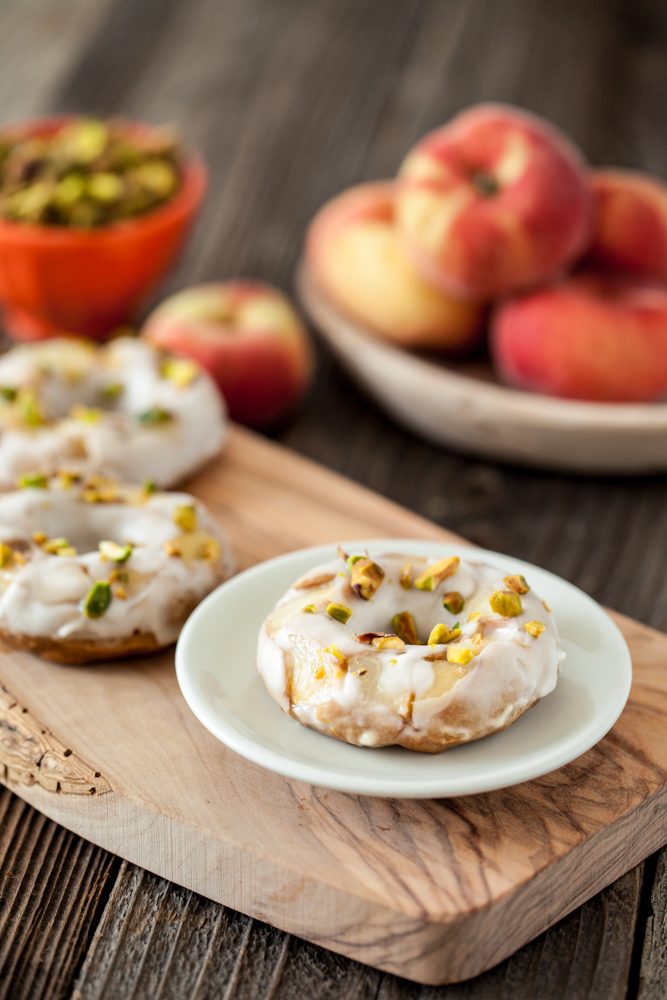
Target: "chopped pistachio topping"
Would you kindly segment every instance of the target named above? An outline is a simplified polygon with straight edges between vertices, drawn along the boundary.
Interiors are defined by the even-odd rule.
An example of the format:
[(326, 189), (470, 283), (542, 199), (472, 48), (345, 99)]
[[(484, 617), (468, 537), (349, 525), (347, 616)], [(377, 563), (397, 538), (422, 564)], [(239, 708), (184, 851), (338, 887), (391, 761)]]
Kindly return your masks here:
[(450, 591), (443, 596), (443, 607), (452, 613), (457, 614), (461, 612), (465, 603), (461, 594), (456, 591)]
[(128, 560), (134, 549), (131, 544), (121, 545), (110, 540), (103, 540), (99, 542), (99, 550), (103, 558), (118, 563), (122, 563)]
[(472, 641), (473, 644), (480, 644), (482, 640), (482, 633), (478, 632), (473, 636)]
[(114, 569), (110, 575), (109, 580), (110, 583), (118, 583), (123, 585), (127, 585), (129, 581), (129, 575), (125, 570)]
[(480, 619), (481, 615), (480, 612), (474, 612), (470, 614), (468, 618), (468, 622), (472, 622)]
[(365, 557), (359, 555), (353, 555), (346, 558), (346, 562), (351, 573), (354, 564)]
[(317, 610), (315, 605), (314, 604), (310, 604), (303, 607), (302, 610), (303, 613), (316, 613)]
[(537, 639), (542, 633), (545, 629), (545, 625), (538, 621), (530, 621), (524, 625), (526, 631), (533, 637)]
[(519, 594), (513, 591), (509, 591), (495, 590), (490, 598), (490, 604), (493, 611), (503, 617), (508, 618), (514, 617), (518, 615), (522, 612), (522, 603)]
[(98, 423), (104, 412), (98, 408), (89, 407), (79, 404), (75, 404), (70, 411), (70, 415), (72, 418), (81, 422), (94, 423)]
[(364, 557), (359, 557), (354, 563), (351, 568), (351, 586), (353, 591), (360, 597), (365, 600), (369, 600), (375, 593), (383, 581), (385, 574), (381, 567), (368, 558)]
[(519, 574), (514, 575), (506, 576), (504, 579), (505, 586), (509, 589), (519, 594), (526, 594), (530, 589), (524, 577)]
[(411, 589), (412, 582), (411, 579), (411, 568), (409, 563), (406, 563), (403, 567), (400, 574), (400, 583), (403, 589), (407, 590)]
[(153, 407), (139, 414), (137, 418), (140, 424), (146, 427), (152, 427), (162, 425), (170, 422), (173, 418), (172, 414), (160, 407)]
[(405, 649), (405, 642), (397, 635), (384, 635), (382, 636), (378, 636), (372, 639), (372, 645), (379, 650), (390, 649)]
[(147, 494), (154, 494), (157, 490), (157, 486), (154, 480), (146, 480), (143, 484), (143, 491)]
[(36, 544), (41, 545), (47, 541), (48, 537), (46, 533), (42, 531), (33, 531), (32, 536), (33, 540)]
[(46, 475), (36, 472), (31, 472), (23, 475), (17, 481), (18, 488), (33, 488), (46, 489), (48, 486), (48, 481)]
[(90, 590), (84, 599), (83, 604), (83, 612), (86, 617), (93, 618), (101, 617), (106, 611), (111, 603), (112, 597), (111, 587), (109, 583), (104, 581), (97, 581)]
[(102, 388), (102, 395), (104, 399), (111, 402), (119, 398), (123, 393), (125, 388), (123, 384), (124, 383), (117, 382), (113, 383), (109, 383)]
[(428, 568), (415, 579), (414, 586), (419, 589), (429, 591), (435, 590), (440, 583), (446, 578), (456, 573), (460, 562), (459, 557), (455, 556), (440, 560)]
[(63, 537), (50, 539), (43, 543), (43, 548), (45, 552), (61, 556), (73, 556), (77, 554), (76, 548), (71, 546), (67, 538)]
[(179, 505), (176, 508), (173, 518), (174, 523), (185, 531), (194, 531), (197, 527), (197, 513), (194, 505)]
[(193, 361), (189, 359), (173, 358), (168, 358), (163, 364), (161, 368), (161, 373), (164, 378), (172, 382), (180, 388), (185, 388), (191, 384), (198, 376), (200, 372), (199, 366)]
[(462, 665), (467, 665), (472, 660), (474, 655), (473, 651), (468, 648), (461, 646), (450, 646), (447, 651), (447, 660), (450, 662)]
[(124, 601), (127, 597), (127, 592), (123, 586), (117, 585), (114, 590), (114, 596)]
[(13, 550), (6, 543), (0, 543), (0, 568), (5, 568), (11, 564), (13, 560)]
[(221, 555), (221, 548), (217, 540), (210, 538), (202, 545), (197, 557), (209, 561), (215, 561), (220, 559)]
[(428, 645), (436, 645), (448, 643), (460, 637), (462, 631), (458, 628), (452, 629), (441, 623), (435, 626), (431, 631), (428, 640)]
[(415, 622), (412, 615), (409, 611), (405, 611), (395, 615), (392, 621), (392, 626), (395, 632), (406, 644), (413, 645), (420, 645)]
[(339, 660), (344, 660), (345, 658), (343, 654), (337, 645), (332, 643), (332, 644), (324, 649), (324, 652), (328, 652), (334, 656)]
[(344, 624), (348, 621), (352, 614), (352, 609), (347, 605), (340, 603), (332, 602), (327, 606), (326, 611), (330, 616)]
[(9, 386), (0, 386), (0, 398), (8, 402), (12, 402), (16, 399), (17, 393), (16, 388)]
[(45, 423), (45, 419), (38, 399), (35, 393), (31, 390), (21, 390), (18, 395), (18, 404), (21, 418), (25, 424), (32, 427), (36, 427)]

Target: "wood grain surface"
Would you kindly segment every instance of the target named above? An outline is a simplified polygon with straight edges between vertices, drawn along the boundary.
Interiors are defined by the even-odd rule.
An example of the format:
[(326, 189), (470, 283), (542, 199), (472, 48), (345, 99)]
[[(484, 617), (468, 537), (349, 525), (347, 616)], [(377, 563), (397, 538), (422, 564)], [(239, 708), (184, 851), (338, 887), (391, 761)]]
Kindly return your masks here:
[[(173, 651), (150, 658), (85, 667), (65, 667), (7, 648), (0, 662), (0, 680), (16, 700), (6, 697), (0, 719), (6, 784), (45, 814), (97, 844), (176, 883), (362, 962), (421, 982), (440, 983), (466, 979), (492, 967), (661, 845), (667, 764), (667, 637), (616, 615), (633, 655), (634, 683), (629, 704), (611, 733), (588, 753), (551, 775), (495, 793), (438, 801), (386, 800), (341, 794), (283, 778), (247, 762), (218, 743), (193, 717), (179, 693), (173, 670)], [(228, 532), (241, 566), (307, 545), (350, 538), (393, 536), (452, 540), (448, 533), (317, 465), (237, 427), (224, 454), (190, 485)], [(42, 754), (43, 765), (36, 769), (33, 755)]]
[[(549, 117), (573, 136), (593, 163), (643, 168), (667, 178), (667, 16), (661, 0), (419, 0), (94, 0), (4, 0), (0, 7), (0, 114), (5, 121), (52, 110), (117, 113), (177, 123), (210, 161), (210, 196), (191, 245), (168, 287), (246, 272), (289, 290), (305, 224), (321, 202), (350, 183), (393, 174), (411, 141), (472, 100), (511, 100)], [(65, 833), (81, 864), (67, 868), (49, 848), (57, 828), (10, 795), (28, 821), (31, 836), (6, 835), (9, 814), (3, 811), (0, 898), (0, 989), (9, 997), (70, 998), (85, 954), (95, 957), (81, 988), (110, 1000), (134, 997), (361, 998), (588, 1000), (637, 995), (640, 983), (652, 981), (653, 997), (662, 996), (655, 949), (642, 952), (647, 925), (653, 935), (652, 886), (657, 900), (667, 880), (653, 857), (491, 972), (460, 986), (418, 987), (297, 940), (191, 894), (189, 906), (171, 905), (184, 891), (145, 874), (142, 891), (152, 901), (163, 898), (165, 919), (133, 920), (133, 909), (121, 910), (122, 891), (136, 870), (86, 852), (80, 839)], [(584, 588), (601, 602), (657, 628), (667, 629), (667, 481), (664, 476), (632, 482), (535, 474), (434, 449), (390, 423), (349, 384), (326, 353), (320, 350), (317, 383), (299, 417), (278, 434), (283, 442), (477, 543), (541, 564)], [(88, 865), (99, 901), (80, 922), (73, 916), (85, 906), (82, 876)], [(65, 914), (57, 936), (34, 914)], [(100, 962), (115, 970), (100, 987)], [(134, 982), (122, 973), (124, 967), (136, 969)], [(209, 919), (219, 928), (207, 937)]]

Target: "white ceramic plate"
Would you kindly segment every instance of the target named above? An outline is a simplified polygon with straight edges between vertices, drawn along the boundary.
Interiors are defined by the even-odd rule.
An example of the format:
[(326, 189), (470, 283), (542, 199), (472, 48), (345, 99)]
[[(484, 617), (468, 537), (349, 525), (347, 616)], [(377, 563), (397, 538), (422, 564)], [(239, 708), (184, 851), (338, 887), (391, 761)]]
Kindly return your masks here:
[(504, 461), (548, 469), (591, 474), (637, 474), (667, 470), (667, 402), (639, 404), (610, 404), (575, 401), (515, 390), (496, 383), (489, 369), (469, 364), (442, 364), (394, 346), (341, 314), (318, 290), (303, 264), (297, 274), (297, 290), (305, 310), (345, 368), (398, 423), (437, 444), (449, 446), (496, 461)]
[[(525, 576), (554, 613), (567, 654), (556, 689), (502, 733), (434, 755), (393, 747), (370, 749), (348, 745), (307, 728), (283, 713), (267, 692), (255, 666), (257, 636), (264, 618), (298, 575), (336, 556), (336, 546), (326, 545), (290, 553), (255, 566), (226, 582), (201, 603), (184, 626), (176, 650), (176, 669), (181, 690), (192, 711), (214, 736), (249, 760), (291, 778), (352, 793), (393, 797), (445, 797), (493, 790), (529, 780), (560, 767), (588, 750), (613, 726), (628, 698), (631, 680), (631, 658), (622, 634), (602, 608), (580, 590), (550, 573), (519, 560), (478, 549), (465, 547), (466, 557), (479, 558)], [(421, 541), (388, 539), (342, 543), (348, 550), (390, 551), (437, 556), (463, 554), (462, 547)]]

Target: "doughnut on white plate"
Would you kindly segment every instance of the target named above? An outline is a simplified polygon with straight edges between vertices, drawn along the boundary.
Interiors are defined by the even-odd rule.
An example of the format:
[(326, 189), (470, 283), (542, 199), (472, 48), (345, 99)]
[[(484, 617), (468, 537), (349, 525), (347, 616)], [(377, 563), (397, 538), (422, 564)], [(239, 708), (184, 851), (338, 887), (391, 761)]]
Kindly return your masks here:
[(222, 585), (200, 604), (186, 623), (176, 647), (177, 676), (184, 697), (202, 724), (228, 747), (257, 764), (291, 778), (351, 793), (390, 797), (445, 797), (476, 793), (511, 786), (555, 770), (584, 753), (603, 737), (621, 714), (631, 687), (631, 659), (624, 637), (605, 611), (587, 595), (553, 574), (516, 559), (483, 550), (435, 542), (388, 539), (340, 543), (346, 551), (394, 552), (443, 558), (455, 554), (497, 565), (507, 572), (524, 574), (553, 611), (566, 655), (556, 688), (503, 732), (432, 755), (398, 747), (366, 748), (342, 743), (305, 726), (286, 715), (268, 693), (255, 665), (258, 633), (266, 615), (295, 580), (310, 569), (336, 557), (336, 545), (319, 546), (290, 553), (252, 567)]
[(297, 288), (303, 308), (348, 373), (400, 424), (432, 442), (489, 459), (553, 470), (591, 474), (640, 474), (667, 470), (667, 403), (615, 404), (575, 401), (511, 389), (496, 382), (489, 364), (479, 361), (437, 361), (434, 356), (419, 355), (397, 347), (345, 316), (322, 294), (302, 262), (297, 273)]

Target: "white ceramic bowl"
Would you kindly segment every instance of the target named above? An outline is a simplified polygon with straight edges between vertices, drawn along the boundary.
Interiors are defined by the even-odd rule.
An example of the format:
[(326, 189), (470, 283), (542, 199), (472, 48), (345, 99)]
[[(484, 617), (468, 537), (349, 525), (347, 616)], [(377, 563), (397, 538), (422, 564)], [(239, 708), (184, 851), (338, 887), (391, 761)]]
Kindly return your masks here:
[[(566, 656), (556, 690), (501, 733), (432, 756), (398, 747), (364, 748), (348, 745), (305, 727), (283, 713), (267, 692), (255, 666), (257, 637), (264, 618), (295, 579), (313, 567), (335, 557), (336, 546), (326, 545), (294, 552), (260, 564), (229, 580), (205, 599), (185, 624), (175, 652), (178, 681), (190, 708), (211, 733), (236, 752), (262, 766), (292, 778), (352, 793), (394, 797), (445, 797), (492, 790), (529, 780), (566, 764), (598, 742), (618, 718), (630, 693), (631, 658), (622, 634), (603, 609), (571, 584), (523, 561), (465, 546), (465, 556), (493, 563), (512, 573), (522, 573), (554, 612)], [(463, 548), (436, 542), (388, 539), (342, 543), (344, 548), (402, 552), (440, 557), (461, 553)]]
[(304, 309), (347, 371), (397, 422), (433, 442), (496, 461), (510, 462), (547, 469), (588, 474), (640, 474), (667, 470), (667, 403), (615, 404), (580, 402), (510, 389), (495, 382), (492, 377), (480, 378), (465, 373), (471, 366), (442, 365), (395, 346), (344, 316), (322, 295), (302, 263), (297, 273), (297, 289)]

